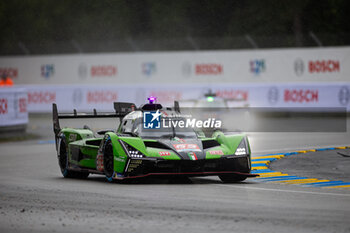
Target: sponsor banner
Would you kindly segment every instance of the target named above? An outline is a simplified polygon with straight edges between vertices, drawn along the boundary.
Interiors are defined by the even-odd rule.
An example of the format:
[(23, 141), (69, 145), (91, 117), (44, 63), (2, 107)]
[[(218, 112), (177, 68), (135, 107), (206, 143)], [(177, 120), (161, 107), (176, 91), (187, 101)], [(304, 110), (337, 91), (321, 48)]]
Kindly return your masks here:
[[(220, 84), (208, 86), (204, 84), (180, 85), (118, 85), (100, 86), (88, 85), (52, 86), (50, 85), (38, 86), (31, 85), (25, 86), (28, 92), (28, 112), (52, 112), (52, 103), (57, 103), (60, 111), (72, 112), (74, 108), (80, 111), (91, 111), (95, 108), (98, 111), (114, 111), (113, 106), (113, 102), (133, 102), (138, 106), (147, 102), (148, 96), (156, 96), (159, 103), (166, 107), (174, 107), (174, 100), (179, 101), (180, 107), (221, 108), (229, 107), (227, 108), (237, 107), (241, 108), (252, 107), (285, 108), (327, 108), (342, 107), (350, 111), (350, 83), (305, 84), (277, 84), (273, 85), (265, 84), (252, 84), (226, 85)], [(213, 97), (209, 100), (208, 95)]]
[(0, 57), (0, 74), (7, 73), (14, 78), (16, 84), (58, 84), (62, 85), (97, 84), (131, 85), (136, 83), (147, 85), (151, 83), (172, 85), (180, 83), (189, 85), (206, 83), (208, 85), (222, 83), (228, 84), (253, 83), (265, 83), (269, 84), (278, 83), (315, 83), (346, 82), (350, 81), (350, 60), (348, 54), (350, 54), (350, 47), (342, 47), (315, 48), (303, 49), (286, 49), (242, 50), (163, 52), (81, 54), (69, 55), (31, 56)]
[(55, 68), (54, 64), (44, 64), (42, 65), (41, 66), (41, 76), (46, 79), (48, 79), (53, 76), (55, 72)]
[(156, 62), (145, 62), (141, 64), (142, 72), (143, 75), (149, 78), (150, 78), (150, 77), (155, 75), (157, 71), (157, 67)]
[(198, 75), (221, 75), (223, 72), (223, 65), (219, 64), (211, 63), (207, 64), (196, 64), (195, 67), (195, 74)]
[[(52, 112), (52, 103), (57, 103), (60, 111), (70, 112), (74, 109), (81, 111), (91, 111), (95, 109), (102, 111), (114, 112), (113, 103), (127, 98), (134, 99), (127, 91), (120, 88), (106, 87), (95, 87), (91, 86), (87, 87), (75, 86), (60, 86), (56, 87), (50, 86), (27, 86), (28, 94), (28, 107), (30, 112)], [(120, 95), (125, 96), (125, 98), (120, 98)]]
[(250, 72), (253, 74), (258, 76), (259, 75), (265, 72), (266, 70), (266, 63), (265, 59), (252, 59), (254, 60), (250, 60)]
[(300, 107), (311, 108), (321, 108), (344, 107), (349, 111), (350, 89), (350, 84), (315, 84), (303, 85), (300, 84), (296, 85), (285, 85), (277, 86), (275, 85), (268, 88), (266, 97), (265, 98), (267, 101), (264, 107), (271, 107), (284, 108), (289, 107), (296, 108)]
[(91, 68), (91, 73), (90, 71), (91, 77), (95, 78), (102, 77), (112, 77), (117, 75), (117, 67), (114, 65), (92, 65)]
[(0, 127), (8, 126), (12, 126), (26, 124), (28, 123), (28, 117), (27, 98), (27, 94), (25, 89), (19, 88), (0, 88)]
[(4, 76), (5, 74), (8, 78), (9, 77), (13, 79), (17, 79), (18, 77), (18, 68), (14, 67), (0, 67), (0, 77)]

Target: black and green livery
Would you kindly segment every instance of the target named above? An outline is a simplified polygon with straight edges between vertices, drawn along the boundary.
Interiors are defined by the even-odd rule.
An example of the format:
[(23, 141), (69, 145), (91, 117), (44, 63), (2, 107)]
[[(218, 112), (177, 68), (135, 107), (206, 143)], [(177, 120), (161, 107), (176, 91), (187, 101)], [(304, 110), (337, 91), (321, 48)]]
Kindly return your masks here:
[[(220, 131), (215, 131), (209, 138), (192, 129), (180, 130), (173, 126), (167, 130), (145, 130), (143, 126), (143, 114), (147, 111), (158, 111), (164, 115), (179, 115), (180, 109), (176, 100), (174, 108), (164, 108), (159, 104), (145, 104), (137, 109), (134, 104), (118, 102), (114, 103), (115, 112), (108, 114), (97, 114), (95, 110), (92, 114), (77, 114), (74, 109), (74, 114), (58, 114), (57, 106), (53, 103), (53, 122), (59, 166), (64, 177), (79, 178), (86, 178), (90, 173), (105, 175), (109, 181), (143, 177), (148, 176), (218, 176), (224, 182), (235, 182), (242, 181), (249, 177), (257, 176), (251, 173), (251, 153), (248, 139), (244, 134), (227, 135)], [(82, 119), (87, 118), (105, 118), (107, 117), (121, 118), (119, 127), (114, 130), (105, 130), (94, 132), (88, 127), (78, 128), (60, 128), (59, 119), (68, 118)]]

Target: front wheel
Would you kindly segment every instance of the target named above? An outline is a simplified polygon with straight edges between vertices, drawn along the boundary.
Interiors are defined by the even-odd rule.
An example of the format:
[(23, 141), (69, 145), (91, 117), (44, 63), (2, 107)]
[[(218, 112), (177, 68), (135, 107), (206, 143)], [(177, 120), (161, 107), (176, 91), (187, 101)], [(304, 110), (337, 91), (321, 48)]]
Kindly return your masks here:
[(237, 183), (245, 180), (247, 177), (243, 175), (231, 174), (222, 174), (224, 175), (219, 175), (219, 179), (220, 178), (222, 182), (227, 183)]
[(84, 172), (72, 171), (68, 169), (68, 157), (66, 140), (64, 135), (60, 135), (58, 143), (58, 149), (57, 153), (59, 166), (62, 174), (65, 178), (76, 178), (83, 179), (88, 177), (90, 173)]
[(112, 143), (110, 139), (107, 139), (105, 143), (104, 150), (103, 162), (104, 166), (104, 172), (108, 181), (111, 182), (113, 181), (113, 178), (115, 174), (114, 169), (114, 161), (113, 148)]

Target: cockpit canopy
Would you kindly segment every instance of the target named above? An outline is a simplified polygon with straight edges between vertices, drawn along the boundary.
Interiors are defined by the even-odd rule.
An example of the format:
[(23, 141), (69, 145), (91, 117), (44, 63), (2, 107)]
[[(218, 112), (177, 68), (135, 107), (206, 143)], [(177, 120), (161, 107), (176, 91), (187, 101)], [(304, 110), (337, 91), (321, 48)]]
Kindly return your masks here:
[[(197, 135), (193, 128), (189, 127), (180, 127), (178, 122), (187, 120), (179, 116), (177, 112), (170, 110), (160, 110), (161, 115), (160, 122), (160, 128), (145, 128), (143, 118), (143, 111), (137, 110), (126, 115), (123, 119), (118, 130), (119, 133), (128, 134), (145, 138), (171, 138), (175, 137), (184, 138), (197, 138)], [(145, 111), (154, 111), (155, 109), (150, 110)]]

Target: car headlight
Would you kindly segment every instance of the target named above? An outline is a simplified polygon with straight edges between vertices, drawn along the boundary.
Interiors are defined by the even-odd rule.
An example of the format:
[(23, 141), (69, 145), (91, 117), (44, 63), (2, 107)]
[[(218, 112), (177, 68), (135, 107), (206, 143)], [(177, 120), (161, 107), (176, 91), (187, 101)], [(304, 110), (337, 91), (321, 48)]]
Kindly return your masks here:
[(134, 158), (142, 158), (146, 156), (139, 151), (130, 145), (124, 142), (122, 142), (123, 145), (125, 150), (129, 157)]
[(245, 144), (245, 140), (243, 139), (240, 143), (236, 150), (235, 155), (246, 155), (247, 153), (247, 149)]

